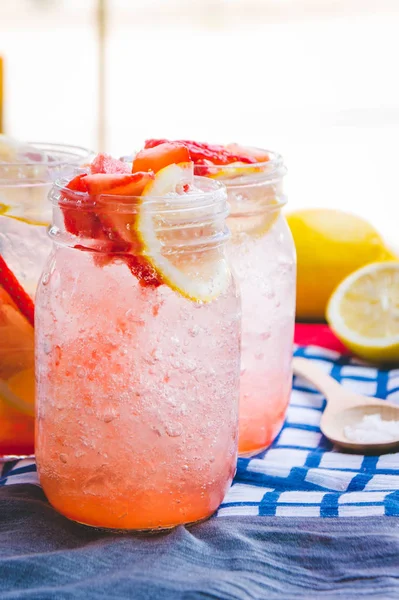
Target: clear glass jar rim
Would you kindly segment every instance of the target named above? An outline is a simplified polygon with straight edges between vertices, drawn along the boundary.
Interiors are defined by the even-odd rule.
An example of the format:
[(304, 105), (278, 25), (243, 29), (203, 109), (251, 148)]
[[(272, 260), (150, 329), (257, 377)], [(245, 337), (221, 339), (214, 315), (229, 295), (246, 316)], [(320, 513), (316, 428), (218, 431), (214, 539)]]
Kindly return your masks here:
[[(209, 168), (211, 173), (211, 177), (223, 182), (228, 188), (252, 185), (260, 185), (264, 184), (273, 185), (283, 178), (287, 170), (284, 164), (283, 157), (276, 152), (268, 150), (253, 147), (253, 149), (268, 154), (271, 158), (267, 161), (252, 163), (240, 163), (239, 168), (239, 172), (237, 175), (237, 164), (217, 165), (194, 165), (194, 172)], [(218, 178), (220, 173), (220, 180)]]
[[(74, 206), (78, 204), (81, 209), (85, 210), (105, 208), (107, 204), (112, 205), (112, 211), (129, 213), (142, 203), (144, 197), (146, 205), (150, 210), (152, 206), (155, 211), (163, 214), (169, 212), (197, 210), (203, 208), (214, 208), (217, 203), (222, 203), (222, 207), (227, 208), (227, 194), (226, 187), (223, 182), (195, 175), (194, 179), (195, 187), (198, 188), (198, 193), (194, 192), (180, 195), (146, 196), (140, 196), (100, 194), (91, 197), (88, 193), (68, 189), (66, 185), (71, 179), (62, 178), (55, 181), (49, 197), (53, 204), (57, 205), (62, 194), (62, 204)], [(82, 175), (85, 170), (81, 170)]]
[(68, 144), (44, 142), (26, 142), (27, 146), (28, 146), (48, 154), (48, 155), (60, 153), (66, 155), (62, 158), (56, 159), (51, 161), (47, 160), (43, 162), (35, 161), (28, 161), (10, 162), (8, 161), (0, 162), (0, 168), (14, 167), (22, 169), (25, 167), (45, 167), (50, 169), (57, 168), (64, 165), (75, 164), (81, 160), (88, 159), (94, 155), (93, 151), (84, 147)]

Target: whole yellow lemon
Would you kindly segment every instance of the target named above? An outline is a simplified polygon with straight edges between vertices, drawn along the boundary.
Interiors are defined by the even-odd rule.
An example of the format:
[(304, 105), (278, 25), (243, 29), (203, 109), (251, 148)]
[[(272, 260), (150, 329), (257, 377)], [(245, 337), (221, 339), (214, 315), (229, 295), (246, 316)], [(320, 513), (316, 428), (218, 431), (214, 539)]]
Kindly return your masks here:
[(347, 275), (366, 264), (377, 261), (390, 260), (397, 258), (386, 247), (382, 238), (375, 228), (362, 218), (339, 210), (329, 209), (304, 209), (289, 213), (287, 219), (295, 242), (297, 254), (297, 318), (305, 320), (324, 320), (327, 303), (331, 294), (335, 288)]

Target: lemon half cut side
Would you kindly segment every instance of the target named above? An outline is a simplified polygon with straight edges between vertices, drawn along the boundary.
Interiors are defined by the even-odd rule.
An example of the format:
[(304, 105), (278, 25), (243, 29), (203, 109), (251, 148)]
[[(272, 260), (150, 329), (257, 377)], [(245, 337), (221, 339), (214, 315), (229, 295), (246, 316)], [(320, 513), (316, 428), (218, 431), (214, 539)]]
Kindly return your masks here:
[(369, 264), (357, 270), (345, 278), (334, 291), (328, 303), (326, 314), (327, 320), (334, 332), (349, 349), (364, 359), (377, 363), (392, 363), (399, 362), (399, 261), (377, 262)]

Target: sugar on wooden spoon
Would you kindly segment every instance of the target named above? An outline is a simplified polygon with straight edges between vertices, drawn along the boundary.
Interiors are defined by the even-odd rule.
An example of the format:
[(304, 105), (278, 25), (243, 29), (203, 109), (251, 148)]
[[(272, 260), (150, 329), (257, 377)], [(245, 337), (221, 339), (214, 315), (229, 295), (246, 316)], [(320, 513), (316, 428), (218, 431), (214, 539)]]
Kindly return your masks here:
[(302, 377), (314, 385), (325, 397), (327, 401), (327, 405), (323, 413), (320, 424), (321, 431), (330, 441), (343, 448), (362, 454), (379, 454), (399, 450), (399, 406), (380, 399), (363, 396), (345, 388), (315, 365), (312, 361), (298, 357), (293, 360), (294, 374)]

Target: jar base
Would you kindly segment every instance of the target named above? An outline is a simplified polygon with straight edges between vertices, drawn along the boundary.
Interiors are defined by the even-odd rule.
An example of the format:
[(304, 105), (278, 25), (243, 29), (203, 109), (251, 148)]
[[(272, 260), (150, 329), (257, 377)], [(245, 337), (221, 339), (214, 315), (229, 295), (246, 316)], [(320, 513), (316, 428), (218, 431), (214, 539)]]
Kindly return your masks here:
[(67, 517), (69, 521), (76, 523), (82, 526), (91, 528), (91, 529), (112, 534), (142, 535), (155, 535), (169, 532), (180, 526), (189, 527), (197, 525), (207, 521), (217, 512), (217, 510), (207, 516), (198, 520), (186, 523), (179, 523), (174, 525), (158, 527), (158, 528), (129, 529), (123, 529), (103, 527), (93, 525), (79, 521), (76, 521)]
[(240, 457), (238, 458), (250, 458), (255, 456), (263, 452), (269, 448), (271, 447), (272, 441), (270, 443), (263, 447), (257, 448), (254, 449), (246, 452), (239, 452), (238, 456)]
[(249, 450), (243, 451), (238, 450), (238, 458), (250, 458), (259, 454), (265, 451), (270, 448), (274, 441), (280, 433), (284, 425), (285, 419), (285, 413), (284, 416), (279, 427), (276, 430), (274, 434), (268, 443), (262, 446), (254, 448)]

